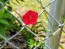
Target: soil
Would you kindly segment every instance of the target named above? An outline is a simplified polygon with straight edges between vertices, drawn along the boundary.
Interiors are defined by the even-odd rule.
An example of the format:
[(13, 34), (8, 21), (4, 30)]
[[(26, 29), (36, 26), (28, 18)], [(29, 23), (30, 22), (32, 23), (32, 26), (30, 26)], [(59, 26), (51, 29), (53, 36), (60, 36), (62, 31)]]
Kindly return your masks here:
[[(21, 35), (18, 35), (11, 40), (9, 41), (12, 43), (16, 46), (20, 48), (21, 49), (29, 49), (26, 43), (26, 39)], [(63, 49), (65, 49), (65, 35), (62, 34), (60, 44), (62, 45)], [(14, 48), (10, 45), (7, 43), (6, 46), (5, 46), (1, 49), (17, 49), (15, 48)], [(1, 41), (0, 44), (0, 48), (4, 43), (4, 42), (0, 40)], [(38, 49), (40, 49), (39, 47)]]
[[(10, 41), (11, 43), (18, 47), (20, 47), (20, 49), (28, 49), (28, 47), (27, 47), (25, 38), (21, 35), (18, 35), (11, 40)], [(15, 48), (14, 48), (10, 45), (7, 43), (5, 47), (4, 45), (4, 48), (1, 49), (17, 49)], [(1, 47), (4, 43), (3, 40), (2, 42), (0, 42)]]

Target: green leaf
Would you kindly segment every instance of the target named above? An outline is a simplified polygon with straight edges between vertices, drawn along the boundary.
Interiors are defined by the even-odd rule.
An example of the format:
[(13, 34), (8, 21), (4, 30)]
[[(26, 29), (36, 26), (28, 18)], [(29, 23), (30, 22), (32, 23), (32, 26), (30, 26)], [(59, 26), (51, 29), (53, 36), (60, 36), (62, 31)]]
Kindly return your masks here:
[(0, 0), (0, 1), (4, 3), (5, 2), (8, 0)]
[(65, 21), (65, 16), (63, 16), (63, 20)]
[(0, 16), (3, 15), (5, 10), (3, 8), (0, 12)]
[(27, 42), (30, 49), (31, 49), (35, 46), (37, 45), (37, 41), (36, 43), (33, 39), (29, 39), (29, 41)]
[(0, 19), (0, 23), (4, 24), (5, 25), (9, 25), (8, 21), (4, 20), (5, 19)]
[[(5, 28), (4, 28), (0, 26), (0, 34), (5, 37), (6, 37), (6, 33)], [(1, 39), (2, 39), (1, 35), (0, 38)]]
[(51, 31), (47, 28), (44, 28), (45, 33), (46, 32), (50, 32)]
[(2, 8), (2, 4), (0, 4), (0, 10)]
[(1, 16), (0, 18), (7, 18), (7, 19), (11, 18), (12, 15), (6, 12), (6, 13)]

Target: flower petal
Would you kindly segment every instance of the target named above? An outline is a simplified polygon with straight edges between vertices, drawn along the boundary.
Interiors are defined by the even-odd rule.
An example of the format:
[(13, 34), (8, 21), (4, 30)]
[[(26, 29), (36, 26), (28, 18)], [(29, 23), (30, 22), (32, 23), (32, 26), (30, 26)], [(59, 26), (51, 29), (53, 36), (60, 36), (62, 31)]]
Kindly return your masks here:
[(38, 13), (34, 11), (30, 10), (26, 13), (25, 12), (25, 16), (24, 14), (22, 18), (24, 22), (26, 25), (32, 24), (35, 24), (37, 21), (38, 17)]

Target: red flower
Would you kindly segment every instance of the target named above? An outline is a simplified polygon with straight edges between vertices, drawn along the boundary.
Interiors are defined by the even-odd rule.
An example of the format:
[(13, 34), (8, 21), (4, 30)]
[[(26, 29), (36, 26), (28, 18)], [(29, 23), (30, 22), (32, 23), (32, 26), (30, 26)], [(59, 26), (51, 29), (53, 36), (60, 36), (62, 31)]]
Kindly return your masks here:
[(24, 14), (22, 18), (24, 22), (26, 25), (32, 24), (35, 24), (37, 21), (38, 17), (38, 13), (34, 11), (30, 10), (26, 13), (25, 12), (25, 16)]

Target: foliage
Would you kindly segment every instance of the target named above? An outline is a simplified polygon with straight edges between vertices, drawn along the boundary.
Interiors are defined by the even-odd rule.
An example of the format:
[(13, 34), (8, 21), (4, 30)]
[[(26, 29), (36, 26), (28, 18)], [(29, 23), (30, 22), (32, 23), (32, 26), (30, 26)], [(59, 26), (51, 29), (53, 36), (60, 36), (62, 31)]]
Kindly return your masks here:
[[(3, 9), (2, 11), (0, 12), (0, 34), (6, 37), (7, 32), (10, 32), (13, 34), (17, 31), (18, 28), (20, 28), (21, 26), (19, 27), (15, 21), (16, 21), (10, 13), (7, 12), (6, 10)], [(43, 49), (44, 46), (44, 43), (41, 42), (38, 42), (38, 41), (34, 40), (35, 36), (27, 30), (25, 27), (21, 34), (25, 37), (26, 40), (27, 40), (27, 45), (29, 46), (30, 49), (31, 49), (39, 44), (41, 45), (39, 46), (41, 49)], [(42, 25), (43, 22), (40, 21), (40, 22), (38, 22), (35, 25), (28, 26), (29, 29), (31, 29), (31, 31), (33, 31), (34, 33), (38, 34), (39, 32), (43, 31), (43, 34), (44, 32), (48, 32), (49, 30)], [(17, 5), (18, 6), (20, 4), (21, 7), (21, 4), (20, 1), (23, 1), (24, 2), (24, 0), (16, 0), (16, 2), (14, 0), (12, 0), (10, 2), (8, 2), (8, 4), (6, 5), (8, 7), (8, 10), (12, 11), (13, 7), (16, 7), (14, 5)], [(33, 3), (30, 5), (31, 4), (26, 1), (27, 3), (25, 5), (22, 2), (23, 6), (28, 6), (28, 7), (30, 6), (32, 8), (33, 7), (34, 10), (37, 10), (40, 11), (41, 7), (39, 7), (39, 10), (38, 7), (36, 7), (36, 5), (34, 5)], [(1, 1), (4, 3), (6, 0), (0, 0)], [(36, 4), (36, 2), (34, 2)], [(30, 0), (33, 1), (33, 0)], [(8, 4), (10, 4), (8, 5)], [(35, 8), (36, 7), (36, 9)], [(14, 2), (13, 2), (14, 1)], [(29, 5), (29, 6), (28, 5)], [(33, 5), (34, 5), (34, 6)], [(35, 6), (35, 7), (34, 6)], [(40, 35), (41, 36), (41, 35)]]
[(29, 32), (25, 27), (24, 30), (23, 29), (21, 34), (25, 37), (26, 40), (33, 39), (34, 37), (34, 35)]
[(4, 3), (8, 0), (0, 0), (0, 1)]
[(27, 41), (27, 43), (30, 49), (32, 49), (38, 45), (40, 46), (38, 47), (37, 48), (43, 49), (44, 45), (44, 43), (36, 41), (32, 40), (34, 39), (29, 39), (29, 41)]
[(7, 33), (5, 33), (9, 30), (13, 30), (11, 29), (16, 28), (17, 24), (14, 23), (15, 20), (11, 14), (9, 13), (4, 9), (3, 8), (0, 12), (0, 34), (4, 36), (6, 36)]
[(2, 8), (2, 5), (0, 3), (0, 8)]
[(45, 33), (50, 32), (50, 30), (48, 28), (44, 28)]
[(63, 16), (62, 20), (65, 21), (65, 16)]
[(31, 49), (37, 45), (37, 42), (33, 41), (35, 40), (29, 39), (29, 41), (27, 41), (29, 48)]
[[(44, 46), (44, 43), (41, 42), (39, 42), (35, 40), (35, 36), (31, 33), (25, 27), (24, 30), (22, 31), (22, 33), (21, 33), (26, 38), (27, 44), (29, 46), (30, 49), (34, 48), (36, 46), (39, 44), (39, 47), (38, 48), (43, 49)], [(38, 32), (41, 32), (41, 31), (48, 31), (48, 29), (45, 29), (43, 26), (43, 25), (41, 25), (42, 24), (42, 22), (37, 22), (35, 25), (31, 25), (31, 26), (30, 25), (27, 27), (32, 30), (31, 31), (33, 31), (34, 33), (38, 34)], [(42, 29), (39, 29), (40, 26)], [(39, 29), (39, 30), (38, 29)], [(44, 32), (43, 33), (44, 33)], [(41, 35), (40, 35), (41, 36)]]
[[(0, 1), (4, 3), (5, 2), (8, 0), (0, 0)], [(25, 0), (21, 0), (19, 1), (23, 1)], [(18, 0), (16, 0), (18, 2), (19, 4)]]
[[(47, 31), (49, 30), (45, 30), (45, 28), (42, 24), (42, 22), (38, 22), (34, 25), (29, 25), (28, 28), (33, 32), (37, 34), (42, 31)], [(22, 32), (21, 34), (24, 36), (25, 36), (25, 38), (29, 39), (33, 39), (34, 37), (35, 36), (31, 33), (25, 28)], [(40, 28), (41, 28), (41, 29), (40, 30)], [(43, 33), (44, 33), (45, 32), (43, 32)]]
[[(15, 18), (3, 8), (4, 9), (0, 10), (0, 34), (6, 37), (8, 36), (6, 35), (10, 33), (11, 34), (15, 34), (16, 31), (20, 28), (17, 23)], [(7, 6), (7, 9), (11, 11), (12, 11), (12, 7), (11, 6)], [(0, 1), (4, 3), (8, 0), (0, 0)], [(0, 8), (2, 8), (2, 5), (0, 3)], [(10, 4), (9, 1), (8, 4)]]

